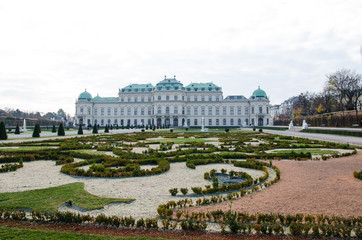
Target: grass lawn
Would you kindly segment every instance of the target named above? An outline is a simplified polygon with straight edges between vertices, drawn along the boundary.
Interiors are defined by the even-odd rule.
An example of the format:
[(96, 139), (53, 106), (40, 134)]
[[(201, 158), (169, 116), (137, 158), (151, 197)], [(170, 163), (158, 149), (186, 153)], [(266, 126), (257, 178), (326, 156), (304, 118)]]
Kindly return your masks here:
[(0, 239), (7, 239), (18, 240), (22, 239), (33, 240), (45, 239), (50, 240), (72, 239), (77, 240), (144, 240), (150, 239), (158, 240), (156, 239), (163, 240), (159, 238), (137, 237), (124, 237), (110, 236), (89, 234), (81, 234), (64, 232), (48, 231), (34, 230), (0, 226)]
[(109, 156), (104, 152), (106, 151), (98, 151), (91, 149), (79, 149), (77, 150), (70, 150), (73, 152), (83, 153), (93, 155), (98, 155)]
[(0, 208), (22, 208), (31, 209), (43, 212), (53, 212), (58, 210), (61, 205), (69, 201), (71, 201), (76, 205), (87, 210), (101, 208), (106, 204), (113, 202), (130, 202), (134, 200), (132, 199), (104, 198), (93, 195), (84, 190), (84, 183), (76, 182), (78, 183), (72, 183), (50, 188), (26, 191), (22, 192), (4, 193), (0, 193)]
[(164, 139), (146, 140), (147, 143), (157, 142), (164, 143), (169, 142), (173, 142), (175, 144), (183, 144), (193, 142), (212, 142), (212, 140), (203, 139), (193, 138), (164, 138)]
[(17, 148), (0, 148), (0, 151), (13, 152), (22, 151), (26, 151), (43, 150), (47, 150), (57, 148), (55, 145), (54, 147), (48, 146), (21, 146)]
[(340, 152), (332, 150), (328, 150), (314, 149), (293, 149), (289, 150), (276, 150), (273, 152), (289, 153), (293, 151), (297, 153), (306, 153), (310, 152), (313, 155), (323, 155), (328, 154), (332, 155), (336, 154), (340, 154)]

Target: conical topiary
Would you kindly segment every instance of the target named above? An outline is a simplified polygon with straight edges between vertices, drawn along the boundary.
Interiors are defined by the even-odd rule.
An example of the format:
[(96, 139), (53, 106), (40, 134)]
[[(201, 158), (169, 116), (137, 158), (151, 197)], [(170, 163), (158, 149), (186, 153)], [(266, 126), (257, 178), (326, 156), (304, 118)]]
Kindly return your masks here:
[(105, 133), (109, 133), (109, 129), (107, 124), (104, 131)]
[(79, 134), (83, 134), (83, 131), (81, 123), (79, 126), (78, 133)]
[(7, 135), (5, 126), (4, 122), (0, 122), (0, 140), (5, 140), (7, 139)]
[(64, 136), (65, 135), (63, 123), (60, 123), (58, 130), (58, 136)]
[(40, 137), (39, 128), (40, 128), (37, 123), (34, 127), (34, 128), (33, 132), (32, 137)]
[(20, 129), (18, 124), (16, 125), (15, 134), (20, 134)]
[(52, 131), (50, 132), (54, 133), (58, 132), (56, 130), (55, 124), (53, 124)]
[(96, 124), (94, 124), (92, 133), (94, 134), (98, 133), (98, 129)]

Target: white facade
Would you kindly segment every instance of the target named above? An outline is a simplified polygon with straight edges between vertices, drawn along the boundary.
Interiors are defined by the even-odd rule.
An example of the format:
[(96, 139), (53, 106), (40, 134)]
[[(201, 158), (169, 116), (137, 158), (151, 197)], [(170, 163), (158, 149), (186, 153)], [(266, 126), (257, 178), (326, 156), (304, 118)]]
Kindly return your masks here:
[(265, 92), (259, 88), (255, 90), (253, 94), (250, 98), (246, 98), (242, 95), (223, 97), (222, 89), (212, 83), (192, 83), (185, 87), (178, 81), (174, 78), (166, 78), (154, 86), (151, 84), (132, 84), (119, 90), (118, 97), (101, 97), (97, 96), (93, 98), (89, 92), (82, 92), (76, 101), (76, 124), (92, 125), (97, 124), (101, 126), (109, 125), (128, 126), (143, 126), (148, 125), (180, 127), (189, 127), (200, 126), (203, 118), (206, 127), (223, 127), (256, 126), (271, 125), (270, 107), (269, 100)]

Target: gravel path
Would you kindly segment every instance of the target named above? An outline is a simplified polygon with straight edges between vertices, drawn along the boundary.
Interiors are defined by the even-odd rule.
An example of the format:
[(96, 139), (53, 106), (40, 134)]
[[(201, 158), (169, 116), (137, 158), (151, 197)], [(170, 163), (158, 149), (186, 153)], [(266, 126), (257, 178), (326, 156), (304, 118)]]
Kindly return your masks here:
[[(342, 158), (332, 159), (325, 161), (292, 161), (286, 160), (273, 162), (281, 171), (281, 181), (264, 190), (242, 198), (235, 200), (232, 205), (233, 210), (255, 213), (259, 212), (264, 213), (271, 213), (294, 214), (299, 213), (316, 215), (317, 214), (349, 216), (362, 216), (362, 181), (354, 178), (353, 171), (362, 169), (362, 153), (360, 150), (357, 155)], [(219, 209), (228, 210), (230, 202), (225, 202), (218, 204), (204, 207), (192, 208), (191, 211), (210, 211)]]

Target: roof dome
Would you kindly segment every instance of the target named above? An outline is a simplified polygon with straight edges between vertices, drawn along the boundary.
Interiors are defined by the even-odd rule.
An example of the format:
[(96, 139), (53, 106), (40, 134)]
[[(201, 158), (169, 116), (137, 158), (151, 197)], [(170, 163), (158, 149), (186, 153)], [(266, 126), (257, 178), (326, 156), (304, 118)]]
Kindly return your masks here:
[(259, 85), (258, 89), (256, 89), (253, 93), (251, 97), (252, 99), (256, 99), (256, 98), (258, 99), (263, 98), (267, 99), (267, 95), (265, 91), (259, 88), (261, 87)]
[(78, 98), (78, 100), (91, 101), (92, 99), (92, 97), (90, 93), (89, 94), (86, 90), (80, 94)]

